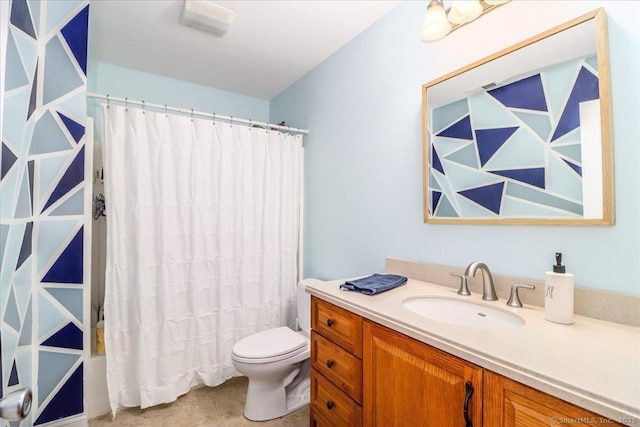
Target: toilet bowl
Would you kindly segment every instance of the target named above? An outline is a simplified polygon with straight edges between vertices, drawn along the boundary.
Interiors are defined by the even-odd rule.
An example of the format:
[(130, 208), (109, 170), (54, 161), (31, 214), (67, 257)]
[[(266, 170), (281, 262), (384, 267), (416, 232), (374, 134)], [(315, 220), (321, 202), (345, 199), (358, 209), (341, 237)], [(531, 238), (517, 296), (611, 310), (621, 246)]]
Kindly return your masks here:
[(301, 330), (296, 332), (287, 327), (279, 327), (252, 334), (240, 340), (234, 345), (231, 357), (235, 369), (248, 378), (249, 382), (244, 412), (246, 418), (253, 421), (263, 421), (281, 417), (302, 407), (309, 403), (310, 345), (309, 341), (310, 321), (310, 295), (305, 292), (305, 287), (316, 279), (305, 279), (298, 284), (297, 295), (298, 321)]

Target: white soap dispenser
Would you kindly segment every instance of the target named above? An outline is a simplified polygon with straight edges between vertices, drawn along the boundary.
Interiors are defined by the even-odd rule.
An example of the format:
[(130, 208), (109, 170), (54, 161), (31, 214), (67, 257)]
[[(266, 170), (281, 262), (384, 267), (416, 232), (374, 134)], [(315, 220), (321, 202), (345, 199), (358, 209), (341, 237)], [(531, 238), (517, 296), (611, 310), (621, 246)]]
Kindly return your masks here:
[(553, 272), (546, 272), (545, 283), (545, 318), (552, 322), (562, 324), (573, 324), (574, 298), (574, 278), (573, 274), (567, 273), (564, 265), (562, 265), (562, 253), (555, 253), (556, 263), (553, 267)]

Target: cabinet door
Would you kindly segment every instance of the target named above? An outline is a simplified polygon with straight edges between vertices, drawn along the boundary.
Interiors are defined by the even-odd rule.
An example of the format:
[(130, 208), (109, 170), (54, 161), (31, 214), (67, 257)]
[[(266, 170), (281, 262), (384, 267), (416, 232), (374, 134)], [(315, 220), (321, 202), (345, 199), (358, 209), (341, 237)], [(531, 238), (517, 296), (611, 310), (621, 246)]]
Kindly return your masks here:
[(466, 396), (466, 383), (470, 382), (475, 390), (468, 401), (468, 414), (474, 427), (482, 427), (482, 416), (483, 370), (479, 367), (436, 349), (392, 330), (369, 321), (364, 321), (364, 344), (363, 367), (364, 387), (363, 406), (364, 426), (371, 427), (411, 426), (440, 427), (465, 427), (464, 407)]
[(484, 398), (484, 425), (494, 427), (538, 427), (563, 425), (580, 426), (597, 426), (608, 425), (621, 426), (618, 423), (532, 388), (489, 371), (485, 371)]

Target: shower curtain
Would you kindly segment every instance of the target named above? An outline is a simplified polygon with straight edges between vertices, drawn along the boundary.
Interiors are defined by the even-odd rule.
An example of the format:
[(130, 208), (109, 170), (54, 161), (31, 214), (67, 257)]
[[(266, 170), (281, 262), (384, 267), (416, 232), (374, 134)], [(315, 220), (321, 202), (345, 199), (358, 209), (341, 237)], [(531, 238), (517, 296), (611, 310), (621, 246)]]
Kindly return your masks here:
[(302, 137), (267, 130), (112, 105), (103, 107), (105, 190), (107, 206), (107, 256), (105, 302), (105, 334), (109, 398), (114, 416), (118, 405), (147, 407), (172, 401), (198, 384), (217, 385), (236, 374), (231, 361), (232, 345), (246, 335), (269, 328), (294, 324), (301, 175)]

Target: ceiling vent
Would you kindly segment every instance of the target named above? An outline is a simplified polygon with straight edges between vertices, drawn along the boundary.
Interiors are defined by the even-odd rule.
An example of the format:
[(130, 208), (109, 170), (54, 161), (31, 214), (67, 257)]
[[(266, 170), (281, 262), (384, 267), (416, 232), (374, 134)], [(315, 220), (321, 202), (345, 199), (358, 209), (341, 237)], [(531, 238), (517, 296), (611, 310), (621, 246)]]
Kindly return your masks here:
[(233, 20), (235, 13), (233, 10), (217, 5), (212, 2), (203, 0), (185, 0), (184, 10), (182, 15), (181, 22), (183, 24), (212, 33), (221, 38), (228, 30)]

